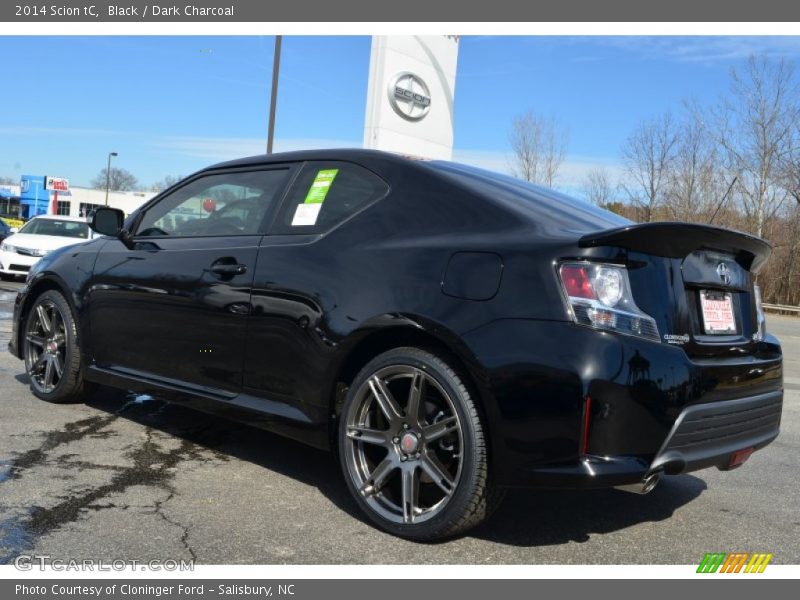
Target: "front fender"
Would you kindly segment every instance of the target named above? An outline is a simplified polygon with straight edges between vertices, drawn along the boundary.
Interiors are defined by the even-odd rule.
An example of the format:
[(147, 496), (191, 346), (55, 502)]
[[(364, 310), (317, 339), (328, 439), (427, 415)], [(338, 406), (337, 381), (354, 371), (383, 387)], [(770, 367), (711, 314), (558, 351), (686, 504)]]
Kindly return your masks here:
[(89, 348), (91, 338), (89, 321), (84, 318), (89, 285), (98, 253), (107, 240), (99, 239), (93, 241), (56, 250), (35, 264), (16, 299), (9, 352), (21, 359), (21, 349), (22, 345), (21, 334), (28, 309), (38, 296), (47, 289), (56, 289), (64, 295), (77, 321), (81, 350), (84, 357), (91, 356)]

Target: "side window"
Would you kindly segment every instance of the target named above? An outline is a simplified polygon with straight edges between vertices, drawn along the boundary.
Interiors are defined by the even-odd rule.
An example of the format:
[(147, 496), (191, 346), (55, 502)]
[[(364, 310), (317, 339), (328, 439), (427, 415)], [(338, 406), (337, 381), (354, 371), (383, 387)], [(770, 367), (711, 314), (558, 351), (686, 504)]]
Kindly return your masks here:
[(162, 236), (177, 237), (251, 235), (258, 234), (264, 218), (279, 199), (288, 175), (288, 169), (278, 169), (217, 174), (202, 177), (178, 189), (147, 210), (137, 228), (136, 236)]
[(338, 162), (308, 162), (294, 183), (282, 210), (276, 221), (273, 233), (287, 234), (296, 233), (315, 233), (329, 230), (371, 203), (384, 196), (388, 191), (388, 185), (379, 177), (366, 169), (352, 163)]

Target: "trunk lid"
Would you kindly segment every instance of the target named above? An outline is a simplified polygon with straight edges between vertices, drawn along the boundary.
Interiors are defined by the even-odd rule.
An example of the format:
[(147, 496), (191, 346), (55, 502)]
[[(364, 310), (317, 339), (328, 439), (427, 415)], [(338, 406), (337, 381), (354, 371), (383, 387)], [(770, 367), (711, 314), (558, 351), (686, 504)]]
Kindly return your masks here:
[(697, 250), (710, 249), (724, 252), (733, 256), (742, 267), (752, 272), (757, 272), (770, 255), (772, 247), (765, 240), (742, 232), (706, 225), (677, 222), (657, 222), (638, 224), (587, 234), (580, 239), (579, 245), (583, 247), (614, 246), (657, 256), (673, 258), (682, 258)]
[(753, 288), (754, 276), (769, 257), (772, 248), (765, 240), (748, 234), (711, 226), (685, 223), (659, 222), (633, 225), (589, 234), (582, 237), (579, 243), (581, 247), (614, 247), (624, 249), (633, 294), (639, 307), (656, 319), (662, 342), (680, 346), (691, 356), (698, 358), (740, 357), (757, 352), (758, 323)]

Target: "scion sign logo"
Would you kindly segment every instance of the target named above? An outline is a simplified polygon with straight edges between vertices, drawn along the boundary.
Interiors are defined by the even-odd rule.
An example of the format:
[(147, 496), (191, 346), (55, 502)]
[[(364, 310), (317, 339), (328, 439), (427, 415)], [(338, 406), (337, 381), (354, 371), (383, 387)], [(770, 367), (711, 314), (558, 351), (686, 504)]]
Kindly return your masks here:
[(388, 92), (390, 104), (396, 113), (403, 118), (410, 121), (418, 121), (422, 119), (428, 114), (431, 104), (430, 92), (424, 81), (416, 75), (410, 72), (401, 72), (392, 77), (389, 83)]
[(720, 279), (723, 284), (727, 285), (731, 282), (731, 277), (727, 263), (721, 262), (716, 266), (716, 271)]

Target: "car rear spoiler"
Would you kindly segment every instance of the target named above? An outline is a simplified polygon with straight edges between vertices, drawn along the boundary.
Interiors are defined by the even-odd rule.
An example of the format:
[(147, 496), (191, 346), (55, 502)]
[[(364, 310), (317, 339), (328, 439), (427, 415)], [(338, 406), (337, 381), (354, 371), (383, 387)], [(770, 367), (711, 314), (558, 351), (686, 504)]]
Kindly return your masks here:
[(652, 222), (654, 223), (633, 224), (625, 227), (591, 233), (583, 236), (579, 241), (579, 247), (615, 246), (638, 252), (672, 258), (682, 258), (697, 250), (710, 249), (733, 254), (741, 265), (751, 271), (757, 271), (770, 255), (772, 250), (770, 244), (761, 238), (737, 231), (706, 225), (677, 222)]

